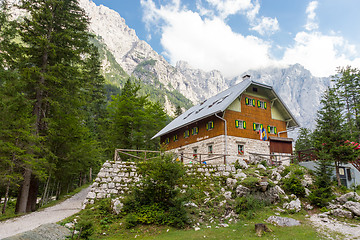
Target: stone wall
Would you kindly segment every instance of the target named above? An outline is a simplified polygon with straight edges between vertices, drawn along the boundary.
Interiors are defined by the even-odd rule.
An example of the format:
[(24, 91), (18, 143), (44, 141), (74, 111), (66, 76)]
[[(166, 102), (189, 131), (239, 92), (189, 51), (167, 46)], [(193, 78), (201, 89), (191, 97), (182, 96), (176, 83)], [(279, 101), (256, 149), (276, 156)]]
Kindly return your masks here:
[(103, 165), (94, 182), (85, 200), (84, 204), (90, 203), (93, 204), (95, 199), (99, 199), (108, 198), (115, 195), (122, 195), (128, 193), (130, 187), (137, 183), (140, 179), (136, 171), (136, 164), (133, 162), (110, 161), (106, 161)]
[[(192, 157), (195, 148), (198, 154), (207, 154), (200, 157), (202, 161), (207, 161), (207, 165), (208, 164), (223, 164), (224, 162), (223, 157), (214, 160), (208, 161), (208, 159), (214, 158), (214, 154), (224, 154), (225, 144), (225, 139), (224, 135), (223, 135), (208, 139), (207, 139), (178, 148), (170, 150), (170, 151), (180, 155), (181, 152), (189, 154), (185, 154), (184, 163), (186, 164), (190, 162), (190, 161), (194, 162), (194, 160), (190, 160)], [(238, 159), (248, 160), (252, 157), (250, 153), (266, 154), (270, 154), (270, 145), (269, 141), (254, 140), (254, 139), (238, 137), (231, 136), (227, 136), (227, 151), (228, 155), (226, 164), (232, 164)], [(244, 155), (238, 155), (238, 144), (244, 145)], [(209, 154), (208, 156), (208, 148), (209, 144), (213, 146), (213, 155)]]
[[(140, 180), (140, 178), (136, 171), (136, 165), (134, 162), (112, 161), (106, 161), (103, 165), (94, 182), (84, 202), (85, 205), (89, 203), (92, 204), (96, 199), (100, 199), (126, 195), (129, 191), (130, 188)], [(221, 165), (187, 164), (187, 173), (204, 179), (221, 176), (236, 176), (237, 172), (234, 166), (229, 164), (227, 165)]]

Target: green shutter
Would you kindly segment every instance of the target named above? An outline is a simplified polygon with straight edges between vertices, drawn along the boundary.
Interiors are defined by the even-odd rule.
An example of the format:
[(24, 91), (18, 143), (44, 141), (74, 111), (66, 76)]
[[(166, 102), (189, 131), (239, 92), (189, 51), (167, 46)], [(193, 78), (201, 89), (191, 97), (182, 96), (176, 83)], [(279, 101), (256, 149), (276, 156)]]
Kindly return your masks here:
[(268, 133), (270, 133), (270, 126), (267, 126)]
[(257, 105), (259, 109), (261, 105), (260, 100), (257, 100)]
[(245, 100), (245, 104), (248, 105), (249, 105), (249, 100), (246, 96)]
[(267, 109), (267, 104), (268, 103), (264, 102), (264, 109)]
[(209, 125), (208, 122), (206, 125), (206, 130), (210, 130), (208, 129)]
[(263, 124), (260, 124), (260, 129), (263, 129)]
[(252, 104), (255, 108), (255, 99), (252, 99)]
[(256, 131), (256, 123), (253, 123), (253, 130)]
[(243, 129), (246, 129), (246, 123), (247, 122), (243, 121)]
[(239, 126), (239, 120), (235, 120), (235, 127), (238, 128)]
[(277, 129), (278, 128), (274, 127), (274, 133), (277, 134)]
[(215, 128), (214, 127), (214, 123), (215, 122), (211, 121), (211, 129)]

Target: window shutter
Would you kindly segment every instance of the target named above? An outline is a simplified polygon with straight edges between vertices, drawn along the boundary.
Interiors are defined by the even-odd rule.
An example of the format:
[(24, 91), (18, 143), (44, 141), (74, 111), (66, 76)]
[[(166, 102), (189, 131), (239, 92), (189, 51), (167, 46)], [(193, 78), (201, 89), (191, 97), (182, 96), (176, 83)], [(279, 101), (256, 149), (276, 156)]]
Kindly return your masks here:
[(235, 127), (238, 128), (239, 126), (239, 121), (237, 120), (235, 120)]
[(257, 100), (257, 105), (259, 109), (261, 105), (260, 100)]
[(263, 129), (263, 124), (260, 124), (260, 129)]
[(246, 123), (247, 122), (243, 121), (243, 129), (246, 129)]
[(278, 128), (274, 127), (274, 133), (277, 134), (277, 129)]
[(267, 104), (268, 103), (264, 102), (264, 109), (267, 109)]
[(267, 126), (268, 133), (270, 133), (270, 126)]
[(246, 96), (245, 100), (245, 104), (248, 105), (249, 105), (249, 100)]
[(214, 128), (214, 123), (215, 122), (211, 121), (211, 128)]
[(256, 131), (256, 123), (253, 123), (253, 130)]
[(198, 130), (199, 132), (198, 127), (195, 128), (196, 134), (198, 134)]
[(252, 99), (252, 104), (255, 108), (255, 99)]
[(209, 130), (209, 123), (207, 123), (206, 126), (206, 130)]

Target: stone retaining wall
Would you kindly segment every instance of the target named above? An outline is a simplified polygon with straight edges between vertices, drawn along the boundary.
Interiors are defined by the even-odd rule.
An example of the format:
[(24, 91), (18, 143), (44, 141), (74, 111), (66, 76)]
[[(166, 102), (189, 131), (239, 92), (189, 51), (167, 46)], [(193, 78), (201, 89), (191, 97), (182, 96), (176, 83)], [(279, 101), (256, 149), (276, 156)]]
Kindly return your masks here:
[[(113, 196), (124, 195), (128, 193), (130, 188), (140, 180), (140, 176), (136, 173), (136, 165), (134, 162), (112, 161), (106, 161), (103, 165), (94, 182), (83, 204), (93, 203), (97, 199), (109, 198)], [(234, 176), (238, 173), (233, 165), (216, 165), (192, 164), (187, 166), (187, 173), (204, 179), (209, 178), (213, 176), (228, 176), (232, 175)]]

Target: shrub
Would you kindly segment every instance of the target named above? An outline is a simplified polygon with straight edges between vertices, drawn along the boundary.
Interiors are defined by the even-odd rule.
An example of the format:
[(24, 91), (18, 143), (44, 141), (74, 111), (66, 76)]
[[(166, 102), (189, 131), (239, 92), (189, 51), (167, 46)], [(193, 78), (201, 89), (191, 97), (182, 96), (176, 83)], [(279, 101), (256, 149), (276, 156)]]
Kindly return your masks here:
[(255, 217), (255, 212), (258, 210), (263, 208), (264, 207), (269, 205), (269, 203), (260, 199), (257, 198), (251, 195), (247, 195), (249, 196), (240, 197), (236, 199), (235, 204), (235, 212), (238, 214), (243, 216), (248, 219), (251, 219)]
[(258, 178), (254, 177), (248, 177), (244, 179), (241, 183), (241, 185), (242, 185), (250, 189), (256, 190), (258, 186), (259, 180)]
[(89, 238), (94, 232), (93, 223), (89, 220), (82, 220), (78, 222), (77, 228), (78, 230), (81, 238), (85, 239), (89, 239)]
[(173, 160), (172, 155), (166, 155), (151, 160), (151, 161), (142, 162), (137, 165), (138, 171), (142, 176), (142, 178), (139, 185), (133, 187), (131, 193), (123, 202), (124, 203), (123, 212), (128, 214), (125, 219), (127, 228), (130, 228), (139, 223), (144, 224), (154, 224), (169, 225), (177, 227), (184, 227), (187, 221), (187, 213), (182, 203), (186, 200), (181, 198), (180, 199), (179, 190), (176, 186), (178, 185), (180, 180), (185, 174), (185, 170), (182, 164)]
[(301, 180), (297, 175), (293, 174), (288, 178), (287, 178), (282, 179), (283, 185), (284, 190), (289, 193), (294, 194), (299, 197), (304, 197), (305, 195), (305, 189), (303, 185), (302, 187)]

